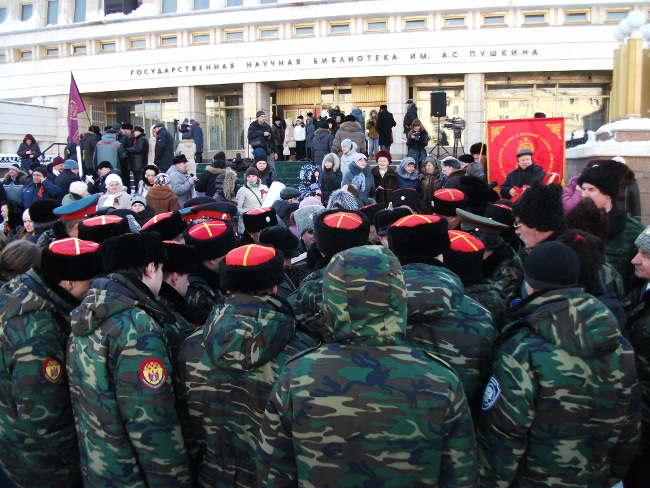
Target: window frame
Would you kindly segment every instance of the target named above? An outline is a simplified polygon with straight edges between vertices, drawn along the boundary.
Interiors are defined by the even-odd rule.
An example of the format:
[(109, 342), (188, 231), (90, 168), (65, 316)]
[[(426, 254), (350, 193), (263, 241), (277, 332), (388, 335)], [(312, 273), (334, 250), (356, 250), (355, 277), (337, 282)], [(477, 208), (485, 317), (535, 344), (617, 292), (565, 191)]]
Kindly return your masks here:
[[(59, 0), (47, 0), (46, 3), (46, 25), (58, 25), (59, 9)], [(56, 11), (54, 12), (55, 16), (55, 22), (50, 22), (51, 10), (50, 11), (51, 5), (56, 2)]]
[[(106, 40), (104, 41), (100, 41), (99, 44), (99, 49), (100, 53), (112, 53), (117, 52), (117, 44), (116, 40)], [(113, 44), (113, 49), (107, 49), (106, 46)]]
[[(242, 42), (245, 40), (245, 36), (244, 29), (227, 29), (225, 30), (224, 31), (224, 36), (223, 38), (224, 42)], [(241, 39), (228, 39), (228, 34), (241, 34)]]
[[(632, 10), (629, 8), (613, 8), (609, 9), (605, 9), (605, 14), (604, 23), (619, 23), (620, 21), (625, 19), (630, 12)], [(619, 13), (624, 15), (620, 18), (616, 19), (609, 19), (608, 16), (611, 13)]]
[[(18, 61), (29, 61), (33, 60), (33, 50), (31, 49), (19, 49), (18, 51), (18, 55), (17, 57)], [(24, 57), (22, 56), (29, 53), (29, 57)]]
[[(328, 27), (328, 34), (331, 35), (347, 35), (351, 34), (351, 22), (349, 21), (342, 21), (340, 22), (329, 22)], [(331, 29), (334, 27), (341, 27), (343, 26), (347, 26), (347, 31), (343, 32), (335, 32)]]
[[(380, 19), (364, 19), (364, 33), (386, 32), (390, 31), (389, 30), (389, 25), (388, 27), (389, 19), (387, 18)], [(370, 24), (379, 24), (381, 23), (385, 24), (384, 28), (378, 29), (369, 29)]]
[[(50, 58), (59, 56), (60, 50), (58, 46), (45, 46), (43, 49), (43, 53), (44, 57)], [(49, 52), (53, 50), (57, 50), (55, 54), (52, 54)]]
[[(128, 50), (139, 50), (146, 49), (146, 38), (142, 37), (137, 37), (139, 38), (129, 38), (128, 41)], [(135, 41), (143, 41), (145, 45), (141, 46), (134, 46), (133, 43)]]
[[(88, 48), (87, 44), (83, 43), (79, 43), (81, 44), (72, 44), (71, 47), (71, 55), (75, 56), (86, 55), (87, 55)], [(83, 48), (83, 52), (75, 52), (77, 48)]]
[[(408, 17), (403, 19), (403, 30), (405, 31), (426, 30), (428, 27), (428, 18), (426, 17)], [(424, 22), (424, 26), (422, 27), (410, 27), (408, 26), (408, 22)]]
[[(544, 25), (548, 25), (548, 11), (526, 11), (522, 13), (522, 25), (525, 26), (533, 25), (534, 26)], [(542, 21), (526, 21), (527, 16), (540, 16), (544, 17)]]
[[(507, 13), (486, 13), (482, 15), (482, 23), (481, 27), (496, 27), (494, 26), (500, 27), (507, 26)], [(491, 18), (497, 18), (500, 17), (503, 19), (502, 22), (488, 23), (487, 24), (486, 19)]]
[[(467, 28), (467, 17), (466, 13), (461, 15), (444, 15), (442, 21), (442, 25), (443, 29), (458, 29)], [(463, 22), (462, 25), (447, 25), (447, 22), (454, 19), (462, 19)]]
[[(565, 10), (563, 13), (564, 17), (563, 24), (586, 24), (590, 22), (590, 9), (573, 9), (571, 10)], [(578, 14), (585, 14), (585, 20), (569, 20), (568, 17), (570, 15), (575, 15)]]
[[(191, 44), (194, 45), (209, 44), (211, 41), (211, 37), (209, 32), (195, 32), (191, 34)], [(207, 36), (208, 38), (207, 40), (203, 41), (197, 41), (196, 38), (200, 36)]]
[[(22, 4), (21, 2), (20, 7), (20, 20), (21, 22), (25, 22), (33, 17), (34, 13), (34, 4), (32, 3), (28, 3)], [(24, 18), (24, 8), (28, 6), (31, 8), (31, 12), (29, 16), (30, 17)]]
[[(260, 40), (272, 40), (279, 39), (280, 37), (279, 26), (266, 26), (264, 27), (258, 27), (257, 35), (257, 39)], [(274, 30), (276, 34), (273, 36), (263, 36), (264, 31), (265, 32), (273, 32)]]
[[(162, 48), (165, 48), (178, 47), (178, 35), (176, 34), (166, 34), (164, 35), (159, 35), (158, 40), (158, 46)], [(165, 44), (163, 43), (167, 40), (172, 40), (170, 39), (175, 39), (175, 43), (173, 44)]]
[[(293, 37), (299, 37), (297, 38), (308, 37), (315, 37), (315, 25), (313, 24), (295, 24), (297, 25), (293, 25)], [(312, 29), (311, 30), (311, 34), (300, 34), (298, 33), (298, 29), (306, 29), (308, 28)]]

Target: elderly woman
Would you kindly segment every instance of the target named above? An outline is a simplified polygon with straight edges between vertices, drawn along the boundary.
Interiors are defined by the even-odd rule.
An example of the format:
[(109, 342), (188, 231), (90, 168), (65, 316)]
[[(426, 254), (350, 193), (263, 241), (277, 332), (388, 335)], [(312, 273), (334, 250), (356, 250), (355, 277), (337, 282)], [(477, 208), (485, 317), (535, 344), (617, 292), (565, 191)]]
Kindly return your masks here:
[(389, 151), (381, 150), (376, 153), (377, 166), (372, 168), (371, 172), (374, 179), (374, 185), (376, 189), (375, 199), (377, 203), (390, 203), (393, 191), (400, 189), (400, 184), (397, 172), (391, 168), (392, 157)]
[(171, 181), (169, 176), (165, 173), (160, 173), (155, 177), (153, 186), (148, 191), (146, 198), (146, 205), (154, 209), (155, 214), (157, 215), (161, 213), (170, 212), (181, 208), (177, 198), (171, 186)]
[(130, 209), (131, 205), (130, 200), (130, 195), (126, 192), (121, 179), (117, 174), (110, 174), (106, 177), (105, 184), (106, 182), (107, 192), (98, 200), (98, 207), (113, 207), (116, 209)]

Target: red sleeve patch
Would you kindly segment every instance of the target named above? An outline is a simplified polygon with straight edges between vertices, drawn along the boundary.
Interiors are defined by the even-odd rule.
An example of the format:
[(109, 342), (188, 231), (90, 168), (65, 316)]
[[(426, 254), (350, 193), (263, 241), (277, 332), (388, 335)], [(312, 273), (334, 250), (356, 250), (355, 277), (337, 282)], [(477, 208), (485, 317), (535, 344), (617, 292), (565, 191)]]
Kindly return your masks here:
[(57, 360), (53, 358), (49, 357), (43, 361), (43, 375), (49, 382), (53, 383), (57, 383), (61, 378), (62, 374), (62, 370), (61, 363)]
[(167, 373), (165, 370), (164, 363), (160, 359), (154, 358), (149, 358), (142, 361), (139, 367), (139, 379), (144, 386), (150, 389), (156, 390), (160, 388), (166, 383)]

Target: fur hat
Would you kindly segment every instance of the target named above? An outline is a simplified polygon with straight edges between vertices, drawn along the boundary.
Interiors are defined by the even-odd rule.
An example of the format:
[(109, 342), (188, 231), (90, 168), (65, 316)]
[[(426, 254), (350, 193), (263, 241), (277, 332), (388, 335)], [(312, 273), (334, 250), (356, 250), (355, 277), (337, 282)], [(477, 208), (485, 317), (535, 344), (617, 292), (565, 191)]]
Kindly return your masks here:
[(489, 187), (486, 181), (479, 177), (468, 175), (462, 175), (459, 180), (459, 188), (466, 196), (466, 209), (471, 212), (481, 215), (484, 214), (487, 203), (491, 201), (493, 202), (499, 200), (499, 195)]
[(469, 164), (474, 162), (474, 159), (472, 155), (470, 154), (462, 154), (464, 155), (460, 155), (457, 159), (462, 163), (464, 163)]
[(581, 185), (585, 183), (591, 184), (601, 191), (602, 193), (611, 197), (613, 201), (617, 200), (620, 190), (621, 181), (627, 171), (627, 167), (622, 163), (612, 160), (599, 160), (594, 162), (590, 167), (585, 169), (577, 179), (577, 184)]
[(299, 247), (299, 240), (288, 227), (275, 226), (267, 227), (260, 232), (259, 239), (259, 244), (267, 245), (279, 250), (284, 254), (285, 258), (292, 258), (296, 257), (300, 254)]
[(167, 254), (160, 238), (159, 234), (151, 232), (137, 234), (131, 233), (109, 238), (104, 241), (101, 246), (102, 261), (104, 272), (107, 273), (145, 266), (151, 263), (164, 263), (167, 259)]
[(367, 244), (368, 242), (370, 230), (370, 224), (366, 216), (362, 212), (349, 210), (344, 211), (332, 209), (333, 210), (327, 210), (314, 217), (314, 233), (317, 249), (326, 256), (332, 256), (339, 252), (350, 248)]
[(53, 211), (60, 205), (55, 200), (49, 199), (41, 199), (33, 202), (29, 207), (30, 217), (34, 224), (46, 224), (55, 222), (59, 217)]
[(78, 224), (78, 237), (83, 240), (89, 240), (100, 244), (109, 238), (126, 234), (131, 232), (127, 219), (117, 215), (103, 215), (89, 218)]
[(328, 201), (327, 205), (327, 209), (354, 210), (358, 210), (358, 204), (354, 196), (345, 190), (340, 189), (332, 192)]
[(277, 216), (275, 210), (271, 208), (258, 207), (250, 210), (243, 214), (242, 219), (243, 219), (244, 227), (247, 232), (258, 232), (267, 227), (274, 226), (278, 224)]
[(461, 168), (461, 164), (459, 160), (453, 157), (449, 156), (440, 161), (442, 167), (446, 166), (451, 167), (456, 170), (460, 169)]
[(488, 218), (508, 226), (507, 230), (503, 228), (500, 232), (501, 237), (507, 242), (512, 242), (517, 237), (514, 228), (514, 215), (511, 207), (505, 204), (497, 202), (496, 203), (488, 202), (485, 210), (484, 217)]
[(432, 215), (409, 215), (398, 220), (388, 228), (388, 237), (389, 247), (398, 258), (411, 258), (419, 256), (432, 258), (444, 253), (449, 249), (450, 245), (447, 220), (443, 217)]
[(57, 282), (62, 280), (79, 281), (92, 279), (102, 273), (102, 262), (100, 250), (100, 245), (94, 242), (81, 240), (76, 238), (67, 238), (53, 241), (49, 246), (43, 249), (39, 268), (46, 277)]
[(398, 207), (396, 208), (389, 208), (379, 211), (374, 217), (373, 223), (375, 224), (376, 231), (379, 236), (386, 236), (388, 233), (388, 229), (393, 223), (402, 218), (413, 214), (407, 207)]
[(301, 207), (295, 211), (294, 216), (299, 237), (301, 236), (308, 230), (313, 229), (314, 225), (314, 217), (326, 210), (322, 205), (307, 205)]
[(561, 197), (562, 189), (559, 185), (555, 185), (545, 186), (538, 182), (534, 184), (523, 192), (522, 196), (517, 200), (513, 206), (513, 213), (515, 218), (517, 218), (528, 227), (541, 231), (562, 231), (566, 229), (563, 206)]
[(367, 205), (359, 209), (359, 211), (365, 214), (369, 221), (371, 226), (375, 226), (374, 220), (377, 213), (387, 208), (387, 203), (376, 203), (374, 204)]
[(405, 168), (410, 164), (417, 168), (417, 165), (415, 159), (407, 156), (402, 159), (400, 163), (400, 167), (403, 169), (407, 169)]
[(444, 254), (444, 263), (446, 267), (458, 275), (465, 287), (477, 284), (484, 284), (486, 281), (482, 274), (483, 264), (483, 257), (485, 249), (483, 242), (470, 234), (469, 233), (450, 229), (449, 233), (450, 243), (450, 247)]
[(112, 173), (106, 176), (105, 181), (106, 186), (108, 187), (108, 185), (114, 182), (116, 182), (120, 184), (121, 187), (123, 184), (121, 177), (116, 174)]
[(392, 162), (392, 156), (390, 152), (385, 150), (379, 150), (381, 151), (377, 151), (375, 155), (375, 159), (377, 160), (382, 157), (384, 157), (388, 159), (390, 165)]
[(478, 154), (486, 155), (487, 153), (487, 145), (483, 143), (475, 143), (470, 146), (469, 154), (471, 155)]
[(163, 240), (172, 240), (182, 234), (187, 227), (187, 224), (182, 215), (177, 211), (172, 212), (167, 212), (156, 215), (153, 217), (142, 226), (142, 232), (158, 232)]
[(553, 289), (573, 287), (578, 284), (580, 271), (579, 268), (579, 260), (574, 251), (564, 244), (554, 241), (542, 243), (532, 249), (525, 262), (524, 267), (524, 280), (534, 289), (545, 291)]
[(568, 228), (573, 228), (582, 230), (594, 236), (603, 240), (607, 240), (607, 234), (609, 218), (605, 208), (600, 208), (590, 199), (583, 199), (576, 204), (574, 208), (565, 215), (565, 221)]
[(231, 250), (219, 264), (219, 271), (221, 288), (230, 292), (254, 292), (266, 290), (284, 281), (284, 257), (283, 252), (272, 247), (255, 244), (251, 244)]
[(171, 180), (167, 173), (160, 173), (154, 177), (154, 185), (163, 186), (170, 186), (171, 184)]
[(199, 262), (218, 258), (225, 255), (237, 246), (237, 237), (229, 225), (222, 221), (205, 221), (186, 228), (183, 234), (186, 244), (194, 246), (198, 253)]
[(457, 216), (456, 209), (465, 209), (466, 200), (465, 195), (462, 191), (455, 189), (439, 189), (432, 194), (432, 209), (433, 213), (444, 216), (454, 217)]
[(191, 274), (196, 272), (198, 261), (198, 254), (195, 248), (192, 246), (182, 244), (172, 241), (163, 241), (163, 245), (168, 256), (167, 260), (163, 265), (163, 272), (175, 272), (179, 274)]
[(391, 195), (391, 201), (393, 208), (397, 208), (401, 206), (407, 206), (412, 209), (416, 212), (419, 212), (420, 206), (420, 200), (418, 194), (416, 190), (411, 188), (406, 188), (393, 191)]

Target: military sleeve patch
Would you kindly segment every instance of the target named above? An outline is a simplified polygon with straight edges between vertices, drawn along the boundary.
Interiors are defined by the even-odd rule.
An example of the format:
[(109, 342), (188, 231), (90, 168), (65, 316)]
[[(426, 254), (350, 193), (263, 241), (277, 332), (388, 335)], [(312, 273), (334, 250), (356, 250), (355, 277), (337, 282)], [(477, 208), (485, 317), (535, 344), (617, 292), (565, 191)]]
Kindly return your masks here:
[(167, 373), (165, 370), (164, 364), (159, 358), (148, 358), (141, 362), (139, 369), (139, 379), (144, 386), (150, 389), (156, 390), (162, 387), (165, 383), (167, 377)]
[(52, 383), (57, 383), (61, 378), (62, 374), (62, 370), (61, 363), (57, 360), (53, 358), (49, 357), (43, 361), (43, 375), (45, 379)]
[(501, 388), (499, 383), (496, 377), (492, 376), (489, 381), (484, 393), (482, 404), (482, 410), (484, 411), (488, 410), (493, 407), (499, 397), (501, 393)]

